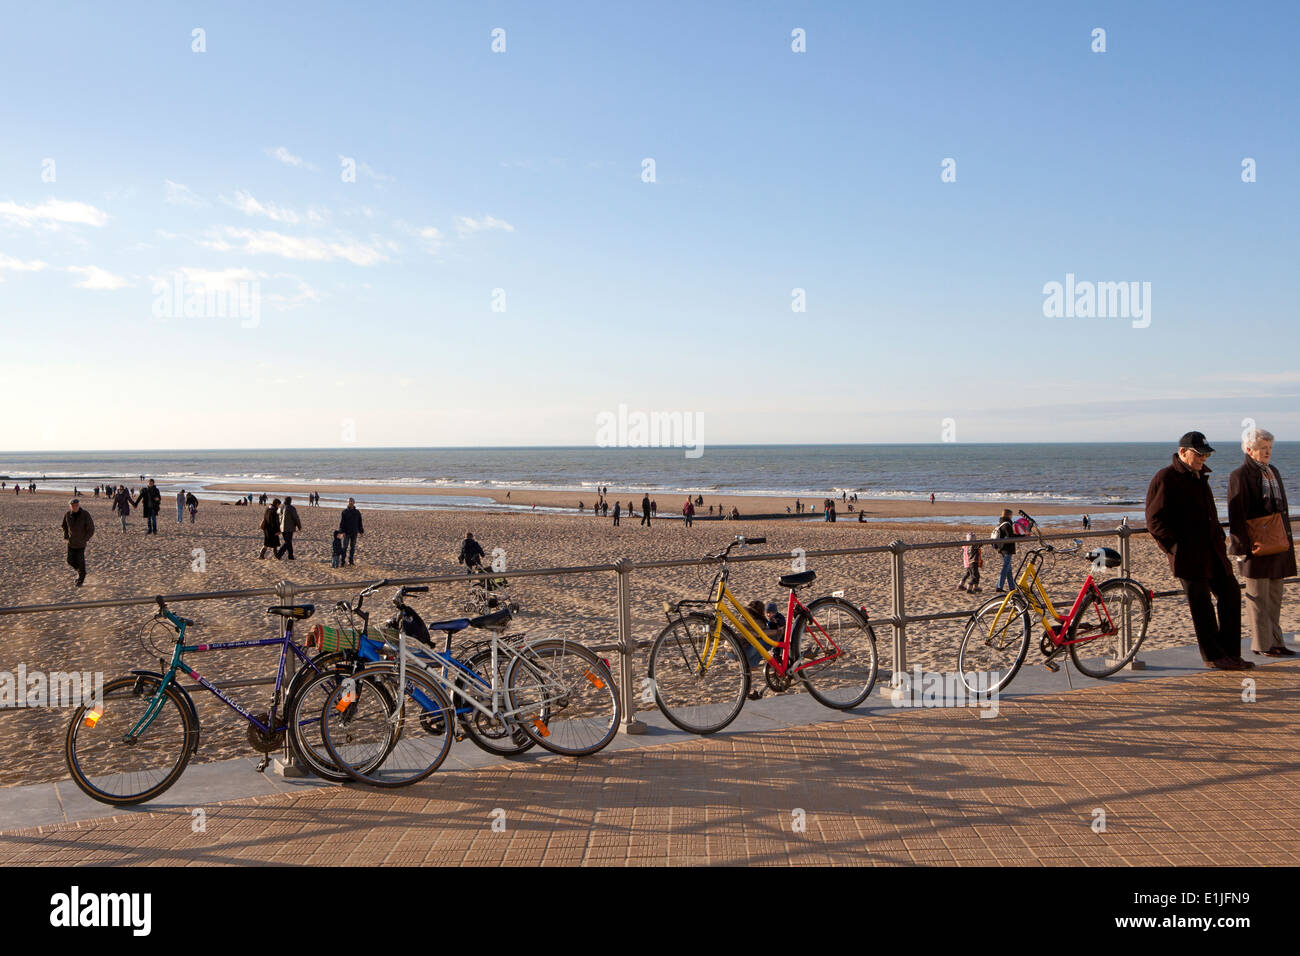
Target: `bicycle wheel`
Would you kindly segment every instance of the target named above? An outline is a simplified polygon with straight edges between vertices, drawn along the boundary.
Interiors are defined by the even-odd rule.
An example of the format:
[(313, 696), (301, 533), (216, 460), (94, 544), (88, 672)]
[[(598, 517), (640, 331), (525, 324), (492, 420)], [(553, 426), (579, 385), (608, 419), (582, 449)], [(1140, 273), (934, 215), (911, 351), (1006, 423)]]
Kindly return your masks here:
[(1031, 626), (1027, 604), (1016, 591), (1006, 595), (992, 598), (975, 611), (965, 629), (959, 653), (958, 668), (967, 689), (973, 695), (984, 696), (999, 692), (1007, 686), (1017, 673), (1024, 661), (1030, 645)]
[[(1145, 637), (1150, 616), (1150, 603), (1147, 593), (1135, 582), (1113, 578), (1098, 585), (1101, 601), (1094, 591), (1086, 595), (1067, 635), (1069, 646), (1070, 657), (1081, 673), (1096, 678), (1106, 678), (1116, 673), (1132, 660)], [(1128, 653), (1121, 653), (1121, 640), (1124, 623), (1128, 624), (1130, 635)]]
[(716, 640), (711, 636), (717, 619), (709, 614), (693, 613), (672, 622), (660, 632), (651, 648), (648, 672), (656, 703), (667, 718), (680, 729), (697, 734), (709, 734), (721, 730), (734, 720), (742, 708), (750, 688), (750, 673), (738, 638), (724, 622)]
[(514, 714), (518, 724), (534, 742), (555, 753), (570, 756), (585, 756), (601, 750), (616, 737), (621, 710), (611, 674), (603, 661), (587, 648), (572, 642), (549, 640), (526, 645), (510, 662), (505, 673), (505, 708)]
[(112, 805), (128, 805), (147, 801), (163, 793), (181, 776), (196, 746), (199, 728), (183, 693), (170, 683), (158, 703), (157, 712), (132, 743), (124, 739), (146, 715), (160, 686), (160, 677), (124, 676), (105, 683), (101, 701), (84, 703), (74, 711), (65, 737), (65, 758), (75, 784), (92, 799)]
[[(534, 742), (515, 720), (502, 717), (492, 717), (472, 708), (470, 712), (460, 715), (461, 725), (472, 742), (488, 753), (507, 757), (521, 754), (534, 747)], [(491, 684), (491, 649), (472, 656), (465, 664), (483, 679), (485, 683)], [(504, 654), (499, 654), (498, 671), (503, 673), (497, 686), (505, 687), (503, 664), (510, 659)], [(457, 698), (455, 702), (458, 708), (467, 705), (464, 700)], [(480, 696), (488, 691), (481, 689)]]
[[(330, 666), (302, 681), (286, 702), (285, 710), (290, 748), (295, 758), (322, 779), (340, 784), (353, 778), (330, 758), (321, 730), (321, 714), (326, 701), (331, 697), (346, 674), (335, 669), (347, 656), (339, 651), (336, 660), (330, 662)], [(386, 758), (397, 742), (397, 728), (393, 727), (387, 747), (378, 752), (375, 759), (376, 764)], [(391, 711), (393, 700), (392, 693), (386, 686), (376, 685)]]
[(808, 604), (808, 614), (800, 614), (792, 631), (792, 655), (799, 655), (794, 671), (817, 701), (828, 707), (845, 710), (858, 706), (870, 695), (879, 672), (874, 631), (860, 610), (841, 598), (823, 597)]
[(321, 715), (321, 733), (331, 760), (354, 779), (373, 786), (389, 788), (405, 786), (425, 778), (440, 766), (450, 749), (455, 733), (455, 715), (441, 687), (414, 666), (407, 667), (405, 684), (398, 695), (398, 664), (385, 662), (365, 666), (351, 676), (345, 676), (325, 702)]

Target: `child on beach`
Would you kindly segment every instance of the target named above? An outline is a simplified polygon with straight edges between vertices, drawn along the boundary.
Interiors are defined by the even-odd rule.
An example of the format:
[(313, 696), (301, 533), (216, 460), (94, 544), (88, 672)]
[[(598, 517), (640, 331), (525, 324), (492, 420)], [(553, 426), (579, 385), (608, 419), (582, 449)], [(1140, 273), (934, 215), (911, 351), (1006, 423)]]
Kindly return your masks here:
[[(979, 583), (980, 573), (979, 569), (982, 564), (982, 558), (980, 546), (974, 543), (963, 546), (962, 550), (963, 564), (966, 570), (958, 586), (958, 590), (976, 593), (980, 591)], [(966, 537), (968, 542), (975, 542), (975, 536), (974, 532), (969, 532)]]
[(337, 568), (343, 566), (344, 554), (343, 532), (340, 530), (333, 531), (332, 552), (332, 561), (331, 566)]

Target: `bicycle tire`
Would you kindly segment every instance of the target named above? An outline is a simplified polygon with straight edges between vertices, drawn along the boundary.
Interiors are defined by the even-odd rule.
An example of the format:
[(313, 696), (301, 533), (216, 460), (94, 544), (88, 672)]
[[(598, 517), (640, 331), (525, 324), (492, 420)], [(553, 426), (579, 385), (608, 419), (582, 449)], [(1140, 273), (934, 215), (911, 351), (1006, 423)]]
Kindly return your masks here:
[[(846, 710), (856, 707), (869, 697), (878, 676), (878, 660), (874, 630), (860, 610), (842, 598), (826, 595), (807, 604), (807, 613), (800, 613), (792, 630), (791, 654), (801, 660), (806, 657), (819, 662), (803, 667), (796, 666), (795, 673), (818, 702), (833, 709)], [(809, 630), (810, 620), (818, 630)], [(829, 641), (834, 648), (825, 647)]]
[[(1067, 641), (1079, 640), (1079, 631), (1093, 628), (1100, 631), (1097, 637), (1068, 645), (1072, 661), (1082, 674), (1098, 679), (1104, 679), (1118, 672), (1133, 659), (1146, 635), (1150, 614), (1150, 601), (1146, 591), (1136, 582), (1125, 579), (1111, 579), (1097, 585), (1103, 604), (1097, 606), (1097, 593), (1091, 592), (1085, 596), (1067, 634)], [(1130, 616), (1131, 645), (1128, 653), (1120, 658), (1119, 643), (1122, 630), (1121, 615)], [(1089, 620), (1089, 612), (1098, 607), (1095, 620)], [(1112, 625), (1113, 630), (1108, 630), (1106, 624)]]
[[(322, 670), (301, 683), (292, 697), (287, 700), (285, 710), (289, 744), (295, 759), (321, 779), (336, 783), (346, 783), (354, 778), (330, 758), (321, 730), (320, 716), (326, 697), (332, 695), (343, 676), (331, 667)], [(396, 745), (398, 736), (394, 733), (388, 746), (376, 756), (376, 763), (382, 762)], [(386, 688), (380, 687), (380, 691), (385, 694), (388, 705), (392, 706), (392, 697)], [(338, 659), (334, 664), (342, 663), (347, 657), (346, 652), (336, 652)]]
[[(517, 756), (533, 748), (536, 742), (515, 722), (501, 717), (490, 717), (471, 707), (471, 712), (460, 716), (461, 724), (470, 740), (487, 753), (505, 757)], [(467, 667), (479, 674), (484, 680), (490, 683), (490, 677), (492, 652), (489, 648), (475, 655), (465, 662)], [(504, 677), (499, 684), (505, 686)], [(457, 699), (454, 703), (459, 706), (461, 702)], [(507, 733), (513, 723), (513, 730)]]
[[(134, 744), (127, 744), (123, 738), (145, 714), (160, 684), (160, 678), (136, 675), (116, 678), (104, 684), (98, 717), (87, 723), (86, 715), (94, 709), (94, 702), (83, 703), (74, 711), (65, 736), (65, 759), (75, 784), (91, 798), (110, 805), (125, 806), (152, 800), (172, 786), (184, 771), (195, 748), (198, 729), (182, 691), (169, 683), (157, 713)], [(158, 764), (157, 770), (141, 769), (152, 762)]]
[[(455, 729), (455, 713), (440, 686), (415, 665), (406, 667), (405, 683), (398, 695), (398, 663), (385, 662), (368, 664), (339, 684), (325, 704), (321, 714), (322, 735), (331, 760), (358, 782), (381, 788), (395, 788), (414, 784), (437, 770), (450, 751)], [(357, 695), (350, 704), (341, 699), (351, 690)], [(396, 733), (396, 745), (390, 747), (388, 742)]]
[(545, 640), (526, 645), (507, 667), (505, 678), (506, 710), (518, 713), (517, 723), (533, 741), (551, 752), (567, 756), (586, 756), (602, 750), (617, 736), (621, 707), (610, 671), (598, 656), (582, 645), (562, 640)]
[[(738, 637), (724, 621), (721, 625), (718, 646), (713, 650), (709, 646), (716, 617), (701, 613), (690, 613), (669, 623), (657, 636), (650, 650), (648, 672), (656, 704), (668, 720), (683, 731), (703, 735), (716, 733), (731, 723), (742, 710), (750, 688), (750, 671)], [(701, 674), (700, 667), (711, 649), (711, 660)]]
[[(973, 612), (964, 630), (959, 652), (958, 669), (967, 691), (978, 697), (991, 695), (1005, 689), (1016, 675), (1024, 662), (1030, 645), (1031, 629), (1028, 605), (1018, 592), (992, 597)], [(990, 675), (981, 682), (979, 674)], [(1006, 654), (1014, 648), (1014, 656)]]

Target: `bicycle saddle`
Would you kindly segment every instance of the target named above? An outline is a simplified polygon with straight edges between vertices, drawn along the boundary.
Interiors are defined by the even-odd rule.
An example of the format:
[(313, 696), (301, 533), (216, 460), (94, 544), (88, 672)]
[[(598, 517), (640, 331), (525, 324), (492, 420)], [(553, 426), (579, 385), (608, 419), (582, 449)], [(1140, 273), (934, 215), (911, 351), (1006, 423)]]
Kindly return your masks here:
[(305, 605), (283, 606), (274, 606), (268, 607), (267, 611), (268, 615), (272, 615), (301, 620), (311, 617), (314, 612), (314, 605), (310, 604)]
[(508, 624), (512, 617), (511, 612), (507, 609), (470, 619), (469, 626), (477, 628), (502, 629)]
[(1106, 547), (1102, 547), (1091, 550), (1086, 556), (1090, 562), (1096, 564), (1099, 560), (1103, 562), (1106, 568), (1115, 568), (1120, 566), (1122, 562), (1120, 554), (1112, 548)]
[(795, 589), (810, 584), (815, 578), (815, 571), (809, 570), (801, 572), (788, 574), (782, 576), (779, 580), (779, 586), (790, 589)]

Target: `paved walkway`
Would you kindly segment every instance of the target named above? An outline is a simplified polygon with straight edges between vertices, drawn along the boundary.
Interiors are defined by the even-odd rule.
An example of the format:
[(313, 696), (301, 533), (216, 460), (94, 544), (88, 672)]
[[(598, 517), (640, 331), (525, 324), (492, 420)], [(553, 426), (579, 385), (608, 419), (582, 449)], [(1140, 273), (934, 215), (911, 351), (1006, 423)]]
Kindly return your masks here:
[[(184, 805), (0, 834), (0, 862), (7, 864), (583, 864), (930, 864), (1300, 864), (1300, 752), (1295, 725), (1300, 691), (1300, 663), (1287, 661), (1245, 674), (1206, 671), (1183, 676), (1098, 684), (1073, 692), (1001, 700), (998, 717), (981, 720), (979, 709), (895, 710), (781, 731), (747, 724), (712, 738), (675, 738), (658, 746), (624, 746), (586, 760), (536, 759), (473, 770), (446, 770), (413, 787), (388, 792), (356, 787), (315, 787), (202, 806), (202, 822)], [(1253, 679), (1255, 700), (1243, 700), (1245, 676)]]

